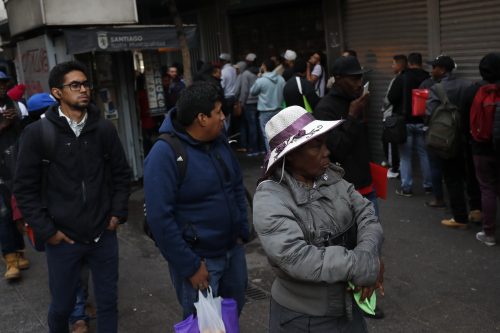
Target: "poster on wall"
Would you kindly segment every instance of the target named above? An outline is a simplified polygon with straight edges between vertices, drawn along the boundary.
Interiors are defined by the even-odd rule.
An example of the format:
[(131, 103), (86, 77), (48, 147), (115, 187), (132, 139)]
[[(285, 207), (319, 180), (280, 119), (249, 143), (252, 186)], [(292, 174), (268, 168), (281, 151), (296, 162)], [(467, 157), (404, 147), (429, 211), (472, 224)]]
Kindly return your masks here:
[(45, 35), (43, 35), (38, 37), (24, 41), (20, 41), (17, 43), (18, 51), (16, 59), (16, 65), (20, 72), (21, 76), (19, 80), (26, 85), (26, 93), (28, 97), (36, 93), (49, 92), (48, 80), (49, 74), (49, 63)]
[(99, 90), (99, 96), (103, 105), (104, 111), (104, 115), (105, 119), (111, 119), (109, 120), (118, 119), (118, 111), (114, 102), (112, 98), (110, 90), (106, 88), (104, 88)]
[(166, 106), (164, 93), (160, 69), (160, 60), (159, 55), (152, 52), (143, 52), (144, 69), (145, 81), (148, 99), (149, 107), (149, 111), (151, 115), (158, 115), (165, 114), (167, 110)]

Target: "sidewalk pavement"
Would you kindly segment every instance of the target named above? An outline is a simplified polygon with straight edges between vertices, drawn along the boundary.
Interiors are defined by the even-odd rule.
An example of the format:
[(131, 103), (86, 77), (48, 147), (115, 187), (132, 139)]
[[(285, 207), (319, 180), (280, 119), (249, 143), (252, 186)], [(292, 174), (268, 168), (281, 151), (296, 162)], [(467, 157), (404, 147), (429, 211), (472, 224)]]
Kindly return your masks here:
[[(489, 248), (475, 240), (474, 234), (481, 229), (477, 225), (468, 230), (450, 230), (443, 227), (439, 223), (442, 218), (451, 216), (445, 209), (432, 209), (424, 206), (424, 201), (430, 198), (415, 188), (414, 198), (404, 198), (393, 194), (399, 180), (389, 180), (389, 193), (387, 201), (380, 201), (381, 219), (385, 235), (383, 254), (386, 269), (385, 278), (386, 297), (378, 299), (386, 314), (386, 318), (382, 320), (368, 320), (369, 332), (500, 332), (500, 246)], [(141, 232), (143, 191), (137, 190), (131, 197), (130, 215), (129, 222), (120, 228), (119, 333), (146, 333), (172, 332), (172, 326), (181, 319), (181, 311), (172, 288), (166, 263), (152, 242)], [(23, 273), (23, 279), (17, 283), (0, 282), (0, 333), (32, 333), (47, 332), (46, 316), (49, 300), (46, 264), (44, 254), (35, 252), (28, 246), (27, 256), (32, 262), (32, 267)], [(248, 300), (240, 319), (241, 333), (256, 333), (267, 332), (269, 296), (273, 275), (264, 253), (257, 240), (247, 245), (247, 258), (250, 286), (247, 295)], [(260, 170), (258, 160), (241, 158), (247, 187), (253, 192)], [(95, 332), (95, 322), (91, 320), (91, 332)]]

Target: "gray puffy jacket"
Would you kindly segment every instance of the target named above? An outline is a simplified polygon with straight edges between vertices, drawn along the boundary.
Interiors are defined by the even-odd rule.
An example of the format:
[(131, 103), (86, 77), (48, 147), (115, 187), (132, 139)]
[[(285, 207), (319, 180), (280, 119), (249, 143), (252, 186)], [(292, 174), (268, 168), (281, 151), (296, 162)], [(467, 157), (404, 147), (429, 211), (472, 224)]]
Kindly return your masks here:
[[(267, 180), (260, 183), (255, 193), (253, 209), (254, 224), (264, 249), (275, 270), (276, 278), (272, 287), (272, 297), (280, 304), (294, 311), (314, 316), (351, 316), (352, 297), (346, 291), (346, 282), (351, 281), (358, 286), (371, 286), (375, 284), (379, 272), (380, 264), (379, 258), (383, 239), (382, 228), (375, 215), (372, 203), (361, 196), (351, 184), (342, 179), (343, 169), (332, 164), (325, 174), (317, 180), (314, 187), (308, 188), (296, 180), (285, 171), (281, 182)], [(281, 170), (278, 170), (274, 178), (281, 179)], [(354, 232), (354, 237), (348, 237)]]

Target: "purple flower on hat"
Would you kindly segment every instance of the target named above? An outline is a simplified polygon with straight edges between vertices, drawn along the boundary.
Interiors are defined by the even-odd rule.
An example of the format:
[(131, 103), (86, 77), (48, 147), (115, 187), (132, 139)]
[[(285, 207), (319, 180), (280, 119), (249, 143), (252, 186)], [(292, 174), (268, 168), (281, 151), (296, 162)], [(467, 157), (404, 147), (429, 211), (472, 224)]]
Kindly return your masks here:
[(286, 147), (288, 143), (287, 141), (280, 143), (275, 149), (276, 151), (276, 156), (278, 156)]

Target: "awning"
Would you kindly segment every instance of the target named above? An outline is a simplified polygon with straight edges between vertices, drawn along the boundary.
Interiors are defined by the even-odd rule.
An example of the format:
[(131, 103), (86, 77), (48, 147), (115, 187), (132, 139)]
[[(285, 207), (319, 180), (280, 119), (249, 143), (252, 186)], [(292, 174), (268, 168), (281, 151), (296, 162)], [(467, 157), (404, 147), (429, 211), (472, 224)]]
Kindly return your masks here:
[[(154, 26), (128, 25), (130, 26), (108, 27), (97, 27), (78, 29), (65, 29), (64, 32), (68, 54), (76, 54), (97, 51), (110, 52), (143, 49), (179, 48), (179, 45), (175, 26), (168, 25)], [(190, 25), (185, 25), (184, 30), (190, 47), (195, 47), (195, 42), (196, 26)]]

